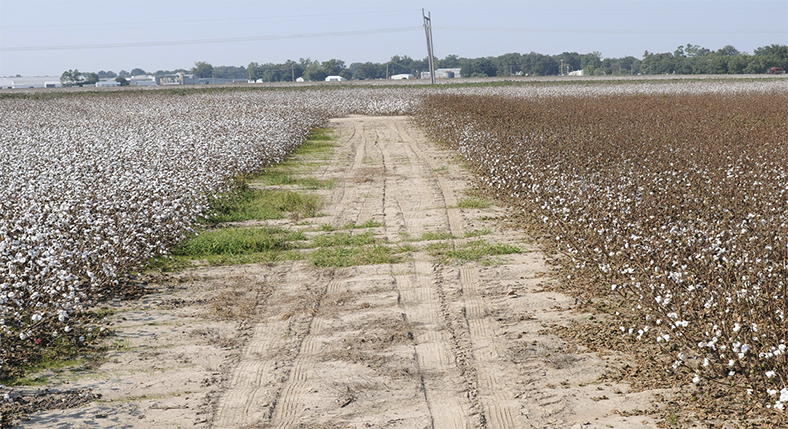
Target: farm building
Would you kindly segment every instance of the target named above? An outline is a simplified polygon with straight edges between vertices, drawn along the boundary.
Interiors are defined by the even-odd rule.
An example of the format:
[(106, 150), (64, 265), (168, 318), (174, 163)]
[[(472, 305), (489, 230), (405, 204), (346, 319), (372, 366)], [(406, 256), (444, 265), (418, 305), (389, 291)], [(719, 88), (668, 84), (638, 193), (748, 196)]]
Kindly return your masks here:
[(392, 75), (390, 78), (390, 79), (395, 80), (404, 80), (415, 79), (415, 76), (411, 74), (398, 74), (396, 75)]
[(102, 81), (96, 82), (95, 86), (98, 87), (111, 87), (120, 86), (120, 82), (118, 82), (114, 80), (106, 80)]
[(11, 79), (0, 79), (0, 89), (47, 88), (62, 87), (58, 77), (52, 76), (42, 76), (40, 77), (18, 77)]
[(146, 75), (141, 75), (139, 76), (132, 76), (129, 80), (129, 86), (152, 86), (156, 85), (156, 81), (155, 77)]
[(340, 76), (327, 76), (325, 79), (325, 81), (329, 82), (340, 81), (345, 81), (345, 78), (344, 78)]
[(177, 73), (175, 74), (168, 74), (164, 75), (156, 76), (155, 80), (157, 85), (179, 85), (194, 84), (195, 82), (194, 74)]
[[(444, 79), (457, 78), (461, 77), (461, 68), (440, 68), (435, 70), (435, 77), (438, 78)], [(421, 79), (429, 79), (430, 75), (429, 72), (421, 72)]]

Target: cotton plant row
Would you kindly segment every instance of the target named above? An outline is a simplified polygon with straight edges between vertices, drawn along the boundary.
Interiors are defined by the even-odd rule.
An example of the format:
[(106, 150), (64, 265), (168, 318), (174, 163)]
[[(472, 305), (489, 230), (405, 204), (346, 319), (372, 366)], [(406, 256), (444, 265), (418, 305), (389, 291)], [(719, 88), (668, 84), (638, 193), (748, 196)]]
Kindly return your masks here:
[(574, 81), (566, 82), (547, 81), (539, 83), (532, 83), (513, 86), (509, 85), (466, 87), (455, 87), (447, 85), (427, 92), (438, 92), (461, 95), (492, 95), (518, 99), (554, 99), (558, 97), (581, 98), (592, 96), (635, 95), (684, 95), (717, 94), (725, 95), (738, 94), (760, 94), (788, 90), (788, 79), (749, 79), (743, 80), (721, 79), (662, 79), (626, 80), (618, 82), (612, 82), (596, 80), (581, 82)]
[(20, 99), (0, 100), (0, 359), (5, 360), (0, 365), (16, 365), (30, 349), (54, 339), (77, 335), (70, 316), (93, 303), (107, 287), (118, 287), (122, 275), (140, 267), (152, 256), (166, 253), (169, 246), (180, 239), (199, 216), (205, 216), (211, 200), (230, 188), (238, 178), (281, 159), (302, 142), (313, 128), (324, 125), (330, 116), (351, 113), (400, 114), (412, 108), (413, 98), (405, 94), (366, 94), (362, 91), (257, 91), (170, 95), (154, 93), (62, 98), (44, 101)]
[(621, 326), (621, 333), (643, 341), (658, 341), (673, 358), (672, 370), (685, 370), (698, 385), (720, 380), (743, 386), (766, 406), (783, 410), (788, 404), (788, 332), (786, 318), (788, 306), (788, 90), (742, 90), (734, 83), (731, 91), (707, 91), (652, 95), (601, 95), (544, 97), (435, 95), (426, 100), (417, 119), (435, 138), (451, 144), (479, 171), (488, 189), (544, 223), (570, 262), (569, 275), (595, 276), (596, 294), (619, 294), (637, 317), (632, 325)]

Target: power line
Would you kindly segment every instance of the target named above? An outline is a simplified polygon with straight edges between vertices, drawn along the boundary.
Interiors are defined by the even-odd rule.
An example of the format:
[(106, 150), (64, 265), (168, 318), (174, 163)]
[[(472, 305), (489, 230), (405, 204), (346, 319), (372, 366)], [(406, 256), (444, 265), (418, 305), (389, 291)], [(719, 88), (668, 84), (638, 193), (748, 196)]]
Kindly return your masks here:
[(663, 35), (678, 34), (676, 35), (691, 34), (703, 35), (706, 34), (718, 34), (722, 35), (737, 34), (784, 34), (786, 30), (735, 30), (713, 31), (682, 31), (660, 30), (617, 30), (613, 29), (609, 30), (593, 29), (556, 29), (534, 28), (511, 28), (489, 27), (465, 27), (443, 26), (435, 26), (434, 28), (447, 31), (459, 31), (466, 32), (470, 31), (485, 32), (508, 32), (531, 33), (570, 33), (593, 34), (659, 34)]
[(411, 26), (409, 27), (401, 27), (380, 29), (317, 33), (292, 35), (282, 36), (278, 35), (223, 38), (169, 41), (136, 42), (120, 43), (77, 45), (37, 46), (17, 47), (0, 47), (0, 52), (16, 52), (39, 51), (95, 49), (141, 47), (166, 46), (212, 44), (246, 42), (274, 40), (300, 39), (339, 36), (351, 36), (375, 34), (385, 34), (421, 30), (422, 26)]
[(18, 25), (11, 25), (3, 26), (3, 30), (16, 29), (33, 29), (44, 28), (48, 29), (82, 27), (108, 27), (116, 28), (119, 26), (135, 26), (140, 25), (145, 26), (155, 24), (199, 24), (225, 22), (254, 21), (252, 22), (265, 21), (280, 22), (290, 20), (302, 20), (310, 18), (322, 18), (352, 16), (369, 16), (382, 15), (387, 16), (403, 14), (412, 14), (415, 10), (400, 10), (369, 12), (353, 12), (320, 14), (298, 15), (287, 15), (264, 17), (222, 18), (187, 20), (173, 20), (143, 21), (88, 23), (54, 24)]

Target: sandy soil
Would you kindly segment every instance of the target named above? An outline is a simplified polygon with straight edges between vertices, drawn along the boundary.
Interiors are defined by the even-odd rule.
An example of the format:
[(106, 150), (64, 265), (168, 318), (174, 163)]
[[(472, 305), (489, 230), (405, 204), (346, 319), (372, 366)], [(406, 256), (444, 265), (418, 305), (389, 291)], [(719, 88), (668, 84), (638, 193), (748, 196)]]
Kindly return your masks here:
[[(492, 232), (479, 238), (494, 243), (510, 243), (525, 249), (523, 253), (501, 257), (496, 264), (441, 264), (424, 252), (414, 250), (403, 263), (318, 270), (305, 261), (193, 269), (163, 278), (140, 300), (110, 302), (116, 312), (107, 319), (115, 331), (108, 358), (100, 366), (53, 373), (46, 393), (36, 388), (17, 389), (16, 395), (63, 397), (91, 394), (90, 401), (75, 401), (72, 407), (29, 414), (17, 427), (38, 428), (149, 428), (153, 427), (262, 428), (649, 428), (657, 425), (640, 411), (650, 410), (665, 391), (631, 392), (628, 386), (597, 381), (608, 369), (627, 363), (628, 356), (585, 353), (557, 338), (548, 327), (590, 317), (574, 310), (575, 299), (542, 289), (553, 280), (545, 257), (526, 237), (506, 226), (503, 209), (457, 209), (471, 179), (451, 153), (430, 145), (406, 117), (351, 117), (331, 121), (340, 139), (332, 160), (311, 173), (321, 179), (336, 178), (338, 186), (324, 191), (326, 216), (306, 221), (336, 225), (374, 220), (384, 225), (371, 230), (394, 245), (430, 232), (452, 233), (455, 238), (485, 227)], [(303, 221), (277, 222), (297, 229)], [(461, 246), (468, 237), (447, 240)]]

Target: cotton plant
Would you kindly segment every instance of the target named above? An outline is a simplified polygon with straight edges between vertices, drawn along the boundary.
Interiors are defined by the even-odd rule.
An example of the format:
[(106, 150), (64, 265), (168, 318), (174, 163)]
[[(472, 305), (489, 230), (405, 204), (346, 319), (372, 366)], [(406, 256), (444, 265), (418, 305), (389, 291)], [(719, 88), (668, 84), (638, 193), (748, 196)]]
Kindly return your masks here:
[(431, 96), (420, 111), (418, 119), (433, 137), (453, 145), (480, 175), (484, 188), (521, 209), (548, 230), (566, 260), (568, 270), (598, 277), (599, 293), (618, 294), (638, 317), (639, 323), (620, 327), (620, 333), (640, 341), (656, 341), (673, 355), (670, 370), (689, 372), (691, 381), (701, 386), (709, 379), (738, 377), (772, 408), (785, 409), (788, 366), (785, 355), (788, 266), (788, 174), (784, 160), (788, 158), (788, 85), (783, 82), (740, 82), (720, 84), (645, 84), (566, 87), (477, 89), (469, 95), (457, 90)]
[(196, 92), (182, 96), (152, 92), (55, 98), (50, 100), (0, 99), (0, 360), (40, 345), (43, 339), (75, 336), (83, 341), (85, 336), (73, 329), (72, 315), (91, 307), (107, 289), (122, 287), (122, 277), (130, 271), (140, 269), (153, 256), (166, 255), (170, 246), (180, 240), (198, 218), (207, 215), (212, 200), (235, 185), (238, 178), (281, 160), (305, 140), (313, 128), (325, 125), (329, 117), (355, 113), (378, 114), (403, 114), (413, 109), (419, 91), (346, 90), (310, 91), (245, 91), (214, 93)]

